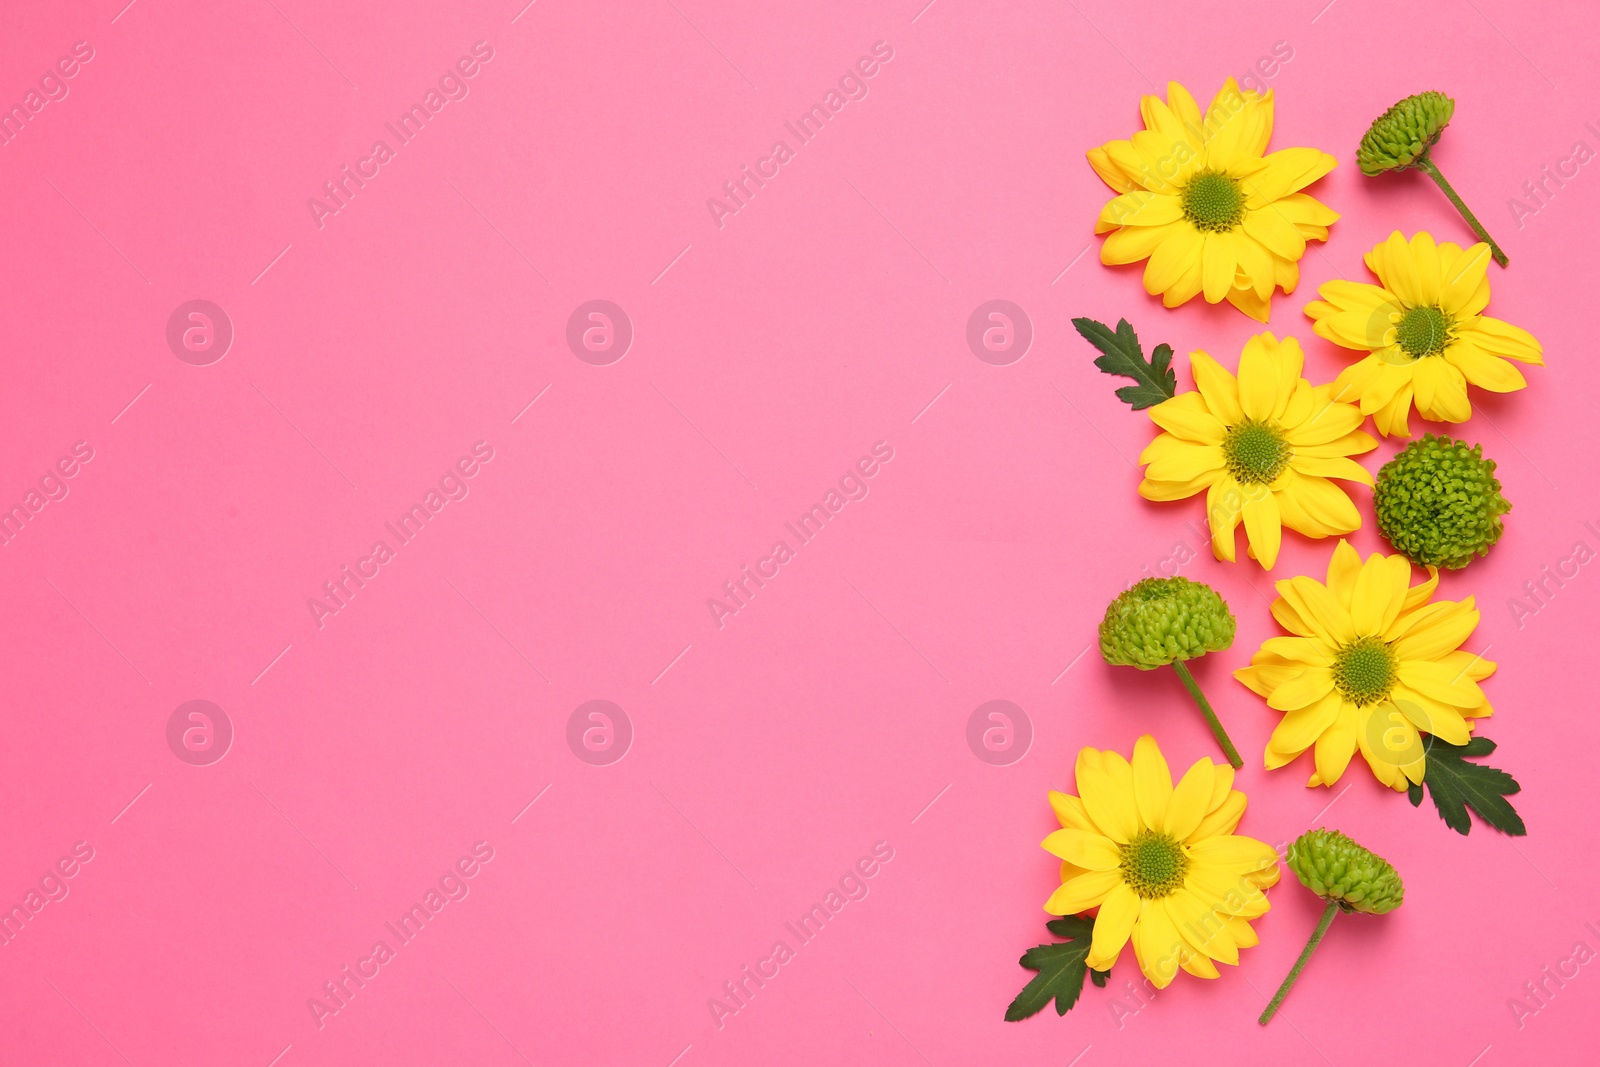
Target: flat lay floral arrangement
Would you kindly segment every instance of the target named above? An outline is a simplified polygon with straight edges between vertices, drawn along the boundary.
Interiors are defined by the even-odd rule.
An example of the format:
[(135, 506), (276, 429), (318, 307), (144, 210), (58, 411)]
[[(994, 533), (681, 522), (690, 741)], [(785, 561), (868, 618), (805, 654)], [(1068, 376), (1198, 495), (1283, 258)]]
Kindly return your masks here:
[[(1076, 755), (1073, 793), (1051, 791), (1047, 798), (1060, 826), (1043, 840), (1061, 882), (1043, 905), (1054, 940), (1028, 949), (1020, 966), (1033, 974), (1006, 1010), (1007, 1020), (1027, 1019), (1053, 1002), (1064, 1015), (1079, 1000), (1086, 979), (1102, 987), (1127, 948), (1147, 983), (1160, 990), (1182, 973), (1212, 980), (1259, 941), (1251, 923), (1268, 910), (1283, 864), (1325, 906), (1305, 948), (1258, 1021), (1267, 1025), (1340, 912), (1380, 915), (1400, 907), (1405, 887), (1398, 869), (1334, 827), (1314, 828), (1288, 845), (1286, 852), (1238, 831), (1250, 805), (1235, 776), (1251, 759), (1268, 771), (1297, 767), (1308, 788), (1330, 788), (1355, 766), (1421, 808), (1425, 797), (1447, 829), (1467, 836), (1474, 826), (1513, 836), (1528, 832), (1511, 799), (1521, 788), (1507, 772), (1483, 762), (1496, 751), (1481, 727), (1494, 712), (1485, 684), (1497, 665), (1466, 648), (1481, 617), (1471, 595), (1455, 601), (1438, 595), (1440, 570), (1460, 570), (1487, 555), (1501, 537), (1510, 505), (1481, 444), (1452, 436), (1447, 424), (1413, 437), (1411, 416), (1436, 424), (1465, 423), (1474, 394), (1510, 393), (1530, 384), (1518, 365), (1540, 367), (1544, 353), (1533, 333), (1487, 312), (1491, 303), (1491, 270), (1507, 267), (1508, 259), (1433, 162), (1430, 154), (1454, 116), (1455, 101), (1426, 90), (1379, 114), (1349, 156), (1376, 182), (1389, 171), (1418, 169), (1429, 177), (1462, 215), (1462, 233), (1409, 232), (1404, 220), (1363, 258), (1371, 281), (1330, 280), (1284, 324), (1309, 241), (1327, 241), (1340, 216), (1310, 190), (1343, 159), (1306, 146), (1270, 149), (1275, 99), (1227, 80), (1205, 109), (1178, 83), (1139, 102), (1143, 129), (1087, 151), (1093, 172), (1115, 193), (1095, 220), (1103, 264), (1129, 276), (1141, 269), (1144, 288), (1168, 309), (1202, 297), (1267, 324), (1277, 303), (1278, 327), (1219, 357), (1192, 346), (1186, 362), (1194, 389), (1180, 389), (1172, 345), (1163, 341), (1148, 351), (1128, 319), (1073, 321), (1106, 374), (1131, 380), (1115, 390), (1133, 412), (1145, 412), (1155, 433), (1138, 459), (1143, 471), (1129, 488), (1177, 513), (1203, 511), (1215, 558), (1228, 565), (1274, 571), (1286, 532), (1329, 546), (1319, 573), (1276, 577), (1270, 613), (1279, 630), (1231, 670), (1276, 723), (1263, 752), (1240, 752), (1185, 662), (1232, 649), (1237, 620), (1214, 589), (1184, 577), (1143, 579), (1106, 607), (1098, 645), (1106, 663), (1141, 670), (1173, 669), (1214, 735), (1221, 758), (1170, 767), (1157, 738), (1141, 736), (1130, 753), (1084, 747)], [(1331, 382), (1306, 377), (1306, 353), (1296, 333), (1348, 358)], [(1362, 557), (1346, 538), (1370, 520), (1391, 550)], [(1387, 456), (1374, 475), (1356, 459), (1379, 450)]]

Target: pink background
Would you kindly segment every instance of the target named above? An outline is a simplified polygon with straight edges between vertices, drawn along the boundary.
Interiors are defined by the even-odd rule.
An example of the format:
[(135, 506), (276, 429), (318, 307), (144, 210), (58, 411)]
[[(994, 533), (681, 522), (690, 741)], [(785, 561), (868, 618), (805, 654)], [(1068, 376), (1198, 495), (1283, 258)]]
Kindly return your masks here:
[[(0, 902), (9, 908), (81, 840), (94, 855), (0, 952), (0, 1059), (19, 1064), (1026, 1064), (1267, 1061), (1521, 1064), (1589, 1053), (1600, 982), (1588, 966), (1520, 1026), (1506, 1001), (1596, 936), (1593, 659), (1600, 563), (1519, 621), (1508, 602), (1595, 532), (1593, 258), (1600, 176), (1582, 169), (1518, 227), (1506, 202), (1582, 142), (1600, 150), (1593, 7), (1575, 2), (1117, 4), (721, 1), (380, 3), (99, 1), (10, 6), (0, 49), (0, 102), (17, 103), (80, 40), (94, 56), (0, 153), (6, 375), (0, 394), (0, 505), (16, 505), (79, 440), (94, 456), (0, 553), (6, 741), (0, 748)], [(1363, 180), (1351, 157), (1367, 121), (1402, 94), (1437, 86), (1460, 101), (1437, 160), (1511, 253), (1489, 310), (1538, 335), (1549, 358), (1522, 394), (1474, 398), (1466, 435), (1495, 458), (1515, 509), (1491, 558), (1444, 579), (1444, 596), (1477, 595), (1485, 616), (1469, 646), (1500, 662), (1489, 724), (1531, 834), (1458, 836), (1354, 767), (1336, 790), (1305, 790), (1306, 762), (1268, 775), (1259, 756), (1276, 716), (1228, 677), (1269, 634), (1269, 575), (1213, 561), (1190, 529), (1201, 505), (1142, 503), (1131, 463), (1153, 430), (1116, 401), (1069, 318), (1130, 316), (1147, 342), (1212, 350), (1230, 367), (1255, 324), (1226, 306), (1162, 311), (1131, 271), (1100, 267), (1091, 223), (1107, 195), (1082, 153), (1137, 128), (1137, 96), (1179, 78), (1204, 99), (1281, 43), (1274, 147), (1317, 145), (1342, 161), (1314, 192), (1345, 217), (1304, 260), (1301, 292), (1276, 301), (1271, 329), (1303, 339), (1313, 380), (1328, 381), (1348, 359), (1312, 334), (1300, 310), (1323, 280), (1367, 277), (1360, 256), (1393, 228), (1468, 236), (1447, 202), (1418, 175)], [(1079, 745), (1128, 749), (1148, 729), (1182, 765), (1214, 749), (1174, 676), (1112, 670), (1086, 649), (1106, 600), (1183, 546), (1239, 614), (1238, 643), (1197, 670), (1247, 757), (1245, 833), (1281, 843), (1321, 820), (1396, 861), (1409, 892), (1395, 915), (1340, 921), (1271, 1028), (1254, 1019), (1314, 925), (1317, 902), (1291, 880), (1274, 891), (1259, 946), (1215, 983), (1185, 978), (1121, 1025), (1110, 1007), (1132, 958), (1070, 1015), (1003, 1023), (1056, 875), (1039, 843)], [(845, 72), (880, 40), (894, 51), (856, 100), (719, 229), (706, 205)], [(480, 40), (494, 59), (322, 229), (305, 205)], [(854, 501), (720, 629), (706, 605), (878, 441), (894, 452)], [(320, 1028), (308, 1004), (479, 841), (494, 849), (469, 888)], [(321, 629), (306, 604), (480, 440), (495, 457)], [(993, 297), (1022, 305), (1036, 336), (1019, 363), (991, 367), (965, 345), (967, 315)], [(225, 308), (237, 335), (222, 361), (193, 367), (167, 349), (168, 315), (195, 297)], [(622, 361), (593, 367), (566, 347), (568, 315), (597, 297), (624, 307), (636, 334)], [(219, 704), (237, 733), (223, 760), (192, 767), (167, 747), (167, 719), (192, 698)], [(967, 748), (968, 716), (992, 698), (1024, 707), (1035, 737), (1018, 763), (992, 767)], [(568, 716), (595, 697), (623, 707), (635, 734), (624, 760), (594, 767), (567, 746)], [(894, 855), (810, 945), (784, 930), (879, 841)], [(707, 1002), (784, 938), (796, 956), (719, 1030)], [(1322, 572), (1330, 546), (1290, 535), (1275, 576)]]

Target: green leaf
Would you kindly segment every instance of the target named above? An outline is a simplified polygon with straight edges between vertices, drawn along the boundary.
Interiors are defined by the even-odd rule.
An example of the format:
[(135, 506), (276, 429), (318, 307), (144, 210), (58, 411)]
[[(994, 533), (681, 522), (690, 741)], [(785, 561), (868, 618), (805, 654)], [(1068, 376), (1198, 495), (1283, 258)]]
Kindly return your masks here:
[(1096, 986), (1105, 986), (1105, 973), (1088, 969), (1085, 961), (1091, 944), (1093, 920), (1071, 916), (1046, 923), (1050, 932), (1067, 941), (1038, 945), (1024, 953), (1020, 960), (1021, 966), (1037, 972), (1007, 1008), (1006, 1021), (1019, 1021), (1040, 1012), (1054, 998), (1058, 1015), (1064, 1015), (1076, 1002), (1081, 992), (1086, 974), (1093, 974)]
[(1146, 360), (1136, 334), (1126, 319), (1120, 318), (1115, 331), (1100, 322), (1081, 316), (1072, 320), (1077, 332), (1104, 354), (1095, 359), (1095, 365), (1105, 373), (1133, 379), (1138, 384), (1117, 389), (1116, 396), (1136, 410), (1151, 407), (1175, 396), (1177, 389), (1175, 373), (1171, 367), (1172, 348), (1166, 344), (1157, 345), (1150, 360)]
[[(1465, 746), (1455, 746), (1431, 737), (1426, 756), (1424, 784), (1440, 815), (1447, 825), (1462, 835), (1468, 834), (1471, 826), (1468, 808), (1482, 821), (1507, 835), (1522, 836), (1527, 832), (1524, 822), (1506, 798), (1520, 791), (1520, 786), (1508, 772), (1485, 765), (1469, 762), (1467, 757), (1487, 756), (1496, 750), (1496, 743), (1485, 737), (1474, 735)], [(1414, 785), (1408, 790), (1413, 805), (1420, 805), (1422, 788)]]

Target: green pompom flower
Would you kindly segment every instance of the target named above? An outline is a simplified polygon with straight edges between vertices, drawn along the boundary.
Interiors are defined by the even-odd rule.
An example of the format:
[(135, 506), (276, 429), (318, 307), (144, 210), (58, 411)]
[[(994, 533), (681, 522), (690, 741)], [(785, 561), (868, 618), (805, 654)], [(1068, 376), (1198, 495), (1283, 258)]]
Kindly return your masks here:
[(1324, 912), (1313, 934), (1288, 975), (1258, 1021), (1264, 1026), (1274, 1015), (1337, 914), (1342, 911), (1381, 914), (1394, 910), (1403, 902), (1404, 888), (1401, 878), (1389, 863), (1339, 831), (1317, 828), (1304, 834), (1289, 845), (1286, 863), (1302, 883), (1325, 901)]
[(1357, 150), (1358, 168), (1369, 178), (1390, 171), (1415, 167), (1424, 171), (1448, 197), (1481, 240), (1489, 245), (1494, 259), (1502, 268), (1508, 264), (1507, 257), (1433, 163), (1430, 153), (1453, 117), (1455, 104), (1451, 97), (1439, 91), (1425, 91), (1402, 99), (1373, 121), (1362, 138)]
[(1378, 471), (1374, 492), (1374, 507), (1380, 532), (1394, 548), (1419, 565), (1458, 569), (1487, 554), (1503, 533), (1502, 517), (1512, 506), (1500, 493), (1501, 483), (1494, 477), (1495, 461), (1483, 458), (1481, 445), (1470, 446), (1451, 437), (1428, 434), (1404, 448)]
[(1109, 605), (1099, 631), (1100, 650), (1108, 663), (1149, 669), (1231, 647), (1237, 624), (1226, 603), (1210, 586), (1181, 577), (1143, 579), (1121, 594)]
[(1343, 911), (1382, 914), (1395, 909), (1403, 902), (1404, 888), (1401, 878), (1390, 864), (1339, 831), (1318, 829), (1307, 832), (1293, 842), (1288, 849), (1287, 864), (1301, 882), (1326, 902), (1335, 904)]
[(1237, 624), (1225, 601), (1208, 585), (1180, 577), (1143, 579), (1112, 600), (1099, 627), (1099, 643), (1103, 658), (1108, 664), (1134, 666), (1144, 671), (1171, 664), (1205, 716), (1232, 767), (1238, 769), (1243, 762), (1184, 662), (1232, 646)]
[(1373, 122), (1362, 138), (1357, 153), (1358, 166), (1364, 175), (1375, 176), (1389, 170), (1405, 169), (1413, 165), (1437, 142), (1453, 116), (1455, 103), (1451, 97), (1436, 91), (1424, 91), (1399, 101)]

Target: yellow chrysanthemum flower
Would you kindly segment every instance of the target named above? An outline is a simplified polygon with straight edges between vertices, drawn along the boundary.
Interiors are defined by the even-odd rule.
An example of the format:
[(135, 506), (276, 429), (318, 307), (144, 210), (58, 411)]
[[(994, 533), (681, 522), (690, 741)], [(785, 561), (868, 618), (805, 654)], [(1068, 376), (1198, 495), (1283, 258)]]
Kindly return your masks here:
[(1226, 299), (1249, 316), (1267, 322), (1274, 287), (1291, 294), (1299, 281), (1298, 263), (1309, 240), (1325, 240), (1337, 214), (1300, 190), (1327, 174), (1338, 162), (1332, 155), (1310, 148), (1288, 148), (1264, 156), (1273, 125), (1273, 94), (1242, 91), (1230, 77), (1202, 115), (1192, 95), (1180, 84), (1170, 81), (1166, 101), (1147, 95), (1140, 102), (1145, 129), (1128, 140), (1113, 141), (1088, 151), (1089, 164), (1118, 195), (1100, 213), (1094, 232), (1106, 235), (1100, 260), (1109, 266), (1148, 260), (1143, 277), (1146, 290), (1173, 308), (1201, 293), (1210, 304)]
[(1350, 498), (1331, 478), (1373, 485), (1372, 475), (1349, 457), (1377, 448), (1376, 440), (1359, 429), (1364, 419), (1356, 405), (1333, 402), (1330, 385), (1313, 386), (1301, 376), (1305, 356), (1297, 340), (1262, 332), (1247, 340), (1240, 358), (1237, 379), (1202, 350), (1189, 357), (1197, 391), (1184, 392), (1149, 409), (1151, 420), (1164, 430), (1141, 454), (1140, 463), (1148, 465), (1138, 491), (1152, 501), (1183, 499), (1205, 490), (1214, 554), (1219, 560), (1235, 561), (1235, 529), (1243, 519), (1252, 556), (1268, 570), (1276, 563), (1283, 525), (1314, 538), (1347, 534), (1359, 528), (1362, 520)]
[(1330, 560), (1326, 585), (1304, 575), (1275, 583), (1280, 596), (1271, 607), (1275, 619), (1294, 636), (1270, 638), (1235, 677), (1285, 715), (1266, 745), (1265, 766), (1283, 767), (1315, 744), (1315, 770), (1307, 785), (1331, 785), (1338, 781), (1358, 747), (1378, 780), (1399, 791), (1424, 779), (1425, 749), (1419, 730), (1455, 746), (1467, 744), (1475, 721), (1493, 712), (1478, 683), (1492, 674), (1497, 665), (1458, 648), (1473, 632), (1480, 615), (1471, 596), (1460, 602), (1430, 600), (1438, 582), (1438, 568), (1428, 567), (1428, 581), (1411, 587), (1412, 566), (1403, 556), (1374, 553), (1363, 562), (1354, 548), (1342, 539)]
[(1279, 881), (1278, 855), (1274, 846), (1233, 833), (1246, 807), (1246, 795), (1233, 788), (1234, 770), (1202, 757), (1174, 787), (1168, 765), (1154, 739), (1147, 734), (1137, 741), (1131, 763), (1119, 753), (1084, 747), (1075, 762), (1078, 797), (1053, 791), (1048, 796), (1062, 828), (1044, 839), (1042, 847), (1061, 860), (1061, 885), (1044, 905), (1050, 914), (1071, 915), (1099, 907), (1086, 964), (1093, 969), (1108, 971), (1130, 939), (1141, 971), (1160, 989), (1168, 986), (1179, 967), (1199, 977), (1218, 978), (1215, 960), (1237, 966), (1239, 949), (1259, 943), (1249, 922), (1270, 909), (1263, 890)]
[(1542, 346), (1528, 331), (1482, 313), (1491, 296), (1486, 272), (1492, 251), (1482, 242), (1464, 250), (1454, 243), (1438, 243), (1425, 231), (1408, 241), (1397, 231), (1365, 255), (1365, 261), (1382, 285), (1335, 280), (1319, 287), (1320, 299), (1305, 306), (1316, 334), (1342, 347), (1370, 353), (1340, 374), (1335, 383), (1335, 399), (1359, 402), (1363, 414), (1372, 414), (1378, 431), (1387, 436), (1410, 436), (1408, 417), (1413, 402), (1424, 419), (1458, 423), (1471, 417), (1467, 383), (1495, 392), (1515, 391), (1527, 386), (1522, 373), (1508, 360), (1543, 365)]

